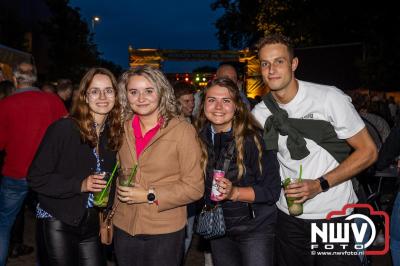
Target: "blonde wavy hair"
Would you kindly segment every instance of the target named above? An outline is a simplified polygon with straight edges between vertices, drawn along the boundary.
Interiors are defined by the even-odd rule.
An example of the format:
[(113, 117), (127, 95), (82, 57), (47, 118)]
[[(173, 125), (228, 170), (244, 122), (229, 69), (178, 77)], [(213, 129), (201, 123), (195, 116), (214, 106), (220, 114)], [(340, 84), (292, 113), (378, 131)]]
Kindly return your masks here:
[[(218, 86), (227, 88), (230, 93), (236, 108), (232, 125), (233, 135), (236, 147), (236, 153), (237, 159), (236, 163), (238, 168), (238, 181), (242, 178), (245, 172), (244, 157), (244, 142), (246, 136), (252, 136), (258, 150), (258, 164), (260, 172), (262, 172), (262, 166), (261, 162), (262, 154), (262, 146), (260, 140), (261, 136), (259, 132), (260, 129), (255, 119), (247, 108), (240, 95), (237, 85), (231, 80), (227, 78), (219, 78), (214, 80), (204, 89), (199, 111), (199, 115), (195, 124), (198, 132), (204, 128), (209, 121), (205, 115), (204, 108), (208, 90), (213, 87)], [(208, 160), (207, 146), (199, 137), (202, 151), (201, 165), (205, 173)]]
[(125, 121), (131, 119), (134, 113), (129, 104), (128, 99), (127, 92), (127, 88), (130, 78), (134, 76), (142, 76), (151, 83), (159, 96), (158, 110), (159, 114), (159, 118), (163, 118), (164, 122), (162, 127), (166, 127), (169, 121), (174, 117), (179, 116), (181, 112), (178, 107), (176, 99), (174, 95), (174, 91), (170, 83), (165, 76), (161, 71), (155, 68), (148, 65), (138, 67), (125, 71), (121, 76), (118, 83), (121, 104), (123, 111), (123, 116)]

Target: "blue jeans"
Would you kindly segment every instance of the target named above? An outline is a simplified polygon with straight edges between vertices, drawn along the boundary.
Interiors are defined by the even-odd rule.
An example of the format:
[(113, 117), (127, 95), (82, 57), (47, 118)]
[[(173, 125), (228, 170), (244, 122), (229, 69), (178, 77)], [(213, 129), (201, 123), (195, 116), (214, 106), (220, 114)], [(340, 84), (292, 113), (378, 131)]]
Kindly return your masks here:
[(15, 179), (8, 177), (3, 177), (1, 181), (0, 192), (0, 266), (5, 265), (8, 253), (8, 249), (10, 236), (10, 232), (16, 217), (19, 211), (28, 192), (28, 185), (26, 179)]
[(391, 217), (390, 230), (390, 244), (392, 259), (393, 265), (400, 265), (400, 193), (398, 192), (395, 200), (393, 208)]

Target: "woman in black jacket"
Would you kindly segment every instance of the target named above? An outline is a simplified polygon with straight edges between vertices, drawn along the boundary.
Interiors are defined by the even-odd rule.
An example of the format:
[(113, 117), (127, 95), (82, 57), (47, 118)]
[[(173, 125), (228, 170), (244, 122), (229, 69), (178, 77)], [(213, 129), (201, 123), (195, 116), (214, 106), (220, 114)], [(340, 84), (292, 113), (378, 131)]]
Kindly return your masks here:
[(241, 99), (238, 88), (234, 82), (224, 77), (213, 81), (205, 90), (201, 105), (197, 126), (203, 150), (202, 163), (206, 176), (205, 200), (207, 204), (214, 205), (218, 202), (213, 202), (210, 198), (214, 169), (223, 169), (223, 163), (230, 146), (234, 147), (233, 156), (225, 176), (217, 181), (218, 189), (221, 194), (216, 200), (221, 204), (227, 229), (226, 235), (220, 238), (211, 240), (211, 247), (214, 266), (231, 265), (272, 265), (273, 261), (274, 237), (276, 218), (276, 208), (275, 203), (278, 199), (281, 190), (280, 186), (279, 167), (275, 152), (265, 150), (260, 129)]
[(106, 185), (106, 181), (100, 176), (92, 173), (102, 171), (111, 172), (116, 162), (116, 152), (121, 144), (121, 110), (118, 98), (117, 84), (115, 78), (111, 72), (102, 68), (93, 68), (87, 72), (80, 83), (79, 96), (75, 103), (71, 116), (57, 121), (49, 127), (39, 147), (28, 173), (28, 181), (31, 188), (38, 193), (37, 220), (37, 241), (39, 262), (41, 266), (54, 265), (106, 265), (99, 239), (99, 225), (98, 210), (93, 207), (93, 193), (101, 191)]

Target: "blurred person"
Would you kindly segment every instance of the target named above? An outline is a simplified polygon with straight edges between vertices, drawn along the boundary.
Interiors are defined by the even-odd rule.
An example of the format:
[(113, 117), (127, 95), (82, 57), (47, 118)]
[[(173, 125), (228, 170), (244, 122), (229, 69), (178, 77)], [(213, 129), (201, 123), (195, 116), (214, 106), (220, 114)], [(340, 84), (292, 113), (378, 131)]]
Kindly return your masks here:
[(3, 71), (0, 67), (0, 82), (1, 82), (7, 79), (5, 77)]
[(199, 109), (203, 93), (202, 89), (201, 89), (195, 93), (194, 96), (194, 107), (192, 113), (192, 117), (197, 118), (199, 113)]
[(200, 165), (200, 149), (195, 130), (179, 113), (174, 95), (173, 89), (164, 75), (158, 70), (149, 66), (144, 66), (126, 71), (120, 78), (119, 85), (126, 121), (124, 127), (123, 144), (118, 153), (122, 168), (133, 168), (136, 164), (138, 170), (133, 187), (117, 186), (117, 195), (120, 202), (116, 210), (113, 221), (114, 225), (114, 245), (118, 265), (175, 266), (180, 265), (182, 261), (187, 217), (186, 205), (198, 200), (202, 196), (204, 189), (204, 182)]
[[(241, 89), (239, 85), (240, 85), (240, 80), (239, 82), (238, 77), (236, 69), (233, 65), (225, 63), (222, 63), (218, 68), (215, 75), (215, 78), (228, 78), (232, 80), (238, 87), (239, 88), (240, 96), (248, 109), (251, 110), (251, 106), (250, 102), (245, 94)], [(193, 112), (193, 117), (197, 117), (200, 111), (199, 107), (203, 96), (203, 91), (201, 90), (195, 94), (195, 106)]]
[(67, 114), (65, 108), (60, 100), (57, 96), (42, 92), (37, 88), (33, 86), (37, 78), (35, 67), (31, 63), (23, 62), (16, 65), (13, 70), (13, 79), (16, 89), (15, 93), (0, 101), (0, 150), (4, 150), (6, 155), (2, 172), (3, 176), (1, 181), (0, 194), (0, 265), (5, 265), (8, 251), (11, 228), (28, 192), (28, 185), (26, 179), (28, 168), (31, 163), (35, 153), (48, 126), (54, 121)]
[(72, 94), (72, 98), (71, 113), (73, 109), (78, 100), (79, 96), (79, 92), (78, 88), (74, 87), (73, 90)]
[(14, 83), (8, 80), (4, 80), (0, 82), (0, 100), (12, 94), (15, 90)]
[[(360, 265), (362, 261), (356, 256), (323, 256), (311, 254), (311, 223), (325, 223), (327, 215), (332, 211), (341, 210), (347, 203), (356, 203), (358, 200), (352, 186), (351, 178), (371, 165), (377, 159), (377, 149), (364, 124), (351, 102), (350, 98), (337, 88), (298, 80), (294, 74), (299, 63), (289, 39), (281, 34), (273, 34), (260, 39), (257, 49), (263, 79), (271, 91), (252, 111), (258, 121), (264, 128), (264, 138), (267, 149), (277, 150), (282, 181), (288, 177), (299, 177), (302, 165), (303, 181), (290, 184), (284, 190), (277, 203), (278, 211), (276, 254), (279, 265), (356, 265)], [(300, 216), (290, 216), (285, 196), (298, 199), (293, 202), (305, 205)], [(349, 209), (344, 216), (335, 216), (330, 222), (342, 222), (350, 213)], [(351, 234), (349, 246), (354, 245), (354, 239)], [(336, 246), (333, 251), (342, 249)]]
[[(362, 94), (352, 95), (352, 101), (361, 118), (362, 118), (368, 131), (376, 146), (378, 151), (379, 151), (390, 132), (390, 127), (384, 119), (378, 115), (370, 113), (368, 110), (370, 104), (367, 96)], [(368, 199), (371, 195), (368, 188), (371, 175), (374, 175), (375, 169), (375, 165), (372, 165), (356, 175), (355, 177), (351, 179), (353, 187), (358, 199), (358, 203), (369, 203)], [(362, 265), (369, 265), (370, 258), (363, 253), (359, 253), (359, 256), (362, 262)], [(365, 244), (368, 240), (372, 232), (370, 227), (365, 232), (363, 240), (360, 244)], [(353, 219), (360, 229), (364, 221), (364, 220), (359, 218)], [(358, 210), (358, 213), (369, 215), (368, 211)], [(365, 251), (365, 248), (359, 251)]]
[[(400, 155), (400, 125), (395, 125), (397, 126), (393, 127), (388, 137), (379, 152), (379, 156), (376, 165), (376, 170), (383, 170), (393, 164), (399, 165), (398, 158)], [(400, 194), (397, 190), (396, 196), (392, 210), (390, 224), (390, 248), (392, 257), (392, 261), (393, 265), (400, 265)]]
[(104, 188), (107, 182), (94, 172), (111, 172), (116, 163), (116, 152), (121, 144), (121, 132), (122, 128), (121, 111), (116, 79), (109, 70), (102, 68), (91, 68), (82, 79), (79, 88), (79, 97), (74, 110), (69, 117), (57, 121), (49, 127), (30, 167), (28, 178), (30, 187), (38, 193), (37, 220), (37, 241), (39, 262), (41, 266), (60, 265), (91, 265), (95, 266), (106, 265), (99, 237), (99, 210), (93, 206), (93, 192), (99, 192)]
[(389, 107), (385, 97), (384, 94), (380, 94), (373, 97), (372, 98), (368, 109), (370, 113), (377, 115), (381, 117), (388, 123), (391, 128), (393, 124), (393, 123)]
[(56, 88), (53, 84), (49, 82), (45, 82), (42, 86), (41, 89), (42, 91), (50, 93), (56, 93)]
[(194, 107), (194, 97), (195, 91), (194, 86), (186, 82), (177, 82), (174, 86), (174, 94), (177, 101), (180, 104), (182, 113), (184, 116), (188, 121), (190, 124), (192, 121), (192, 115)]
[(56, 90), (57, 94), (62, 100), (63, 101), (66, 108), (69, 112), (71, 109), (72, 104), (72, 100), (73, 86), (71, 80), (67, 79), (60, 79), (57, 81), (57, 85)]
[(393, 96), (390, 96), (388, 100), (388, 106), (392, 120), (392, 121), (396, 121), (395, 120), (397, 113), (398, 109), (397, 111), (397, 105)]
[(237, 85), (231, 80), (227, 78), (217, 78), (211, 82), (205, 90), (198, 119), (196, 122), (202, 146), (202, 166), (206, 176), (205, 201), (211, 207), (216, 204), (210, 197), (213, 178), (213, 169), (222, 169), (228, 151), (233, 145), (234, 151), (225, 176), (218, 181), (219, 190), (222, 194), (218, 199), (223, 211), (226, 228), (226, 236), (210, 240), (213, 262), (214, 266), (235, 265), (245, 265), (249, 266), (262, 265), (273, 265), (275, 231), (277, 210), (275, 204), (279, 197), (281, 189), (279, 173), (279, 166), (276, 155), (276, 151), (266, 151), (262, 136), (262, 131), (242, 100)]
[[(192, 115), (194, 107), (194, 95), (195, 91), (194, 86), (187, 82), (177, 82), (174, 86), (174, 94), (177, 101), (180, 104), (182, 113), (188, 122), (192, 123), (193, 119)], [(195, 201), (194, 203), (188, 204), (187, 209), (187, 221), (184, 246), (184, 254), (186, 255), (189, 249), (192, 240), (194, 223), (196, 214), (196, 207), (197, 205)]]
[(365, 123), (368, 131), (375, 143), (378, 149), (379, 150), (385, 141), (388, 136), (390, 132), (390, 127), (388, 123), (383, 118), (378, 115), (374, 114), (369, 111), (370, 107), (369, 106), (369, 101), (365, 95), (355, 95), (353, 101), (354, 106)]
[(251, 110), (251, 105), (247, 97), (243, 91), (244, 90), (240, 90), (238, 77), (237, 72), (235, 67), (229, 64), (223, 64), (219, 66), (216, 72), (216, 78), (228, 78), (232, 80), (238, 87), (239, 88), (240, 96), (248, 109)]
[[(25, 208), (21, 207), (21, 208), (17, 215), (13, 226), (11, 232), (10, 244), (9, 249), (9, 253), (8, 257), (13, 258), (29, 254), (33, 252), (33, 247), (23, 244), (24, 232), (24, 212)], [(8, 80), (0, 81), (0, 100), (6, 97), (11, 95), (15, 90), (14, 83)], [(4, 152), (0, 152), (0, 169), (2, 168), (4, 157), (5, 156)], [(0, 179), (2, 178), (0, 174)]]
[[(4, 81), (0, 81), (0, 100), (1, 100), (11, 95), (15, 89), (13, 82), (6, 80), (2, 80)], [(1, 151), (0, 149), (0, 171), (3, 165), (4, 157), (5, 156), (4, 151)], [(0, 180), (1, 178), (1, 172), (0, 174)]]

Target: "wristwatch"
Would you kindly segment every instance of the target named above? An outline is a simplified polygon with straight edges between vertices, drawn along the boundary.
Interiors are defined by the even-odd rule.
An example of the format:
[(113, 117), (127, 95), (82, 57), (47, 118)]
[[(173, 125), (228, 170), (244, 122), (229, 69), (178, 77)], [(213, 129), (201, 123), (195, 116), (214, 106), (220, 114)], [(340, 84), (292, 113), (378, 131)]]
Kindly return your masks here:
[(322, 176), (318, 178), (318, 180), (320, 183), (321, 188), (323, 192), (325, 192), (329, 190), (330, 186), (328, 182), (325, 178), (326, 177)]
[(156, 199), (155, 192), (153, 188), (151, 188), (148, 190), (147, 199), (149, 204), (153, 204), (154, 203)]

